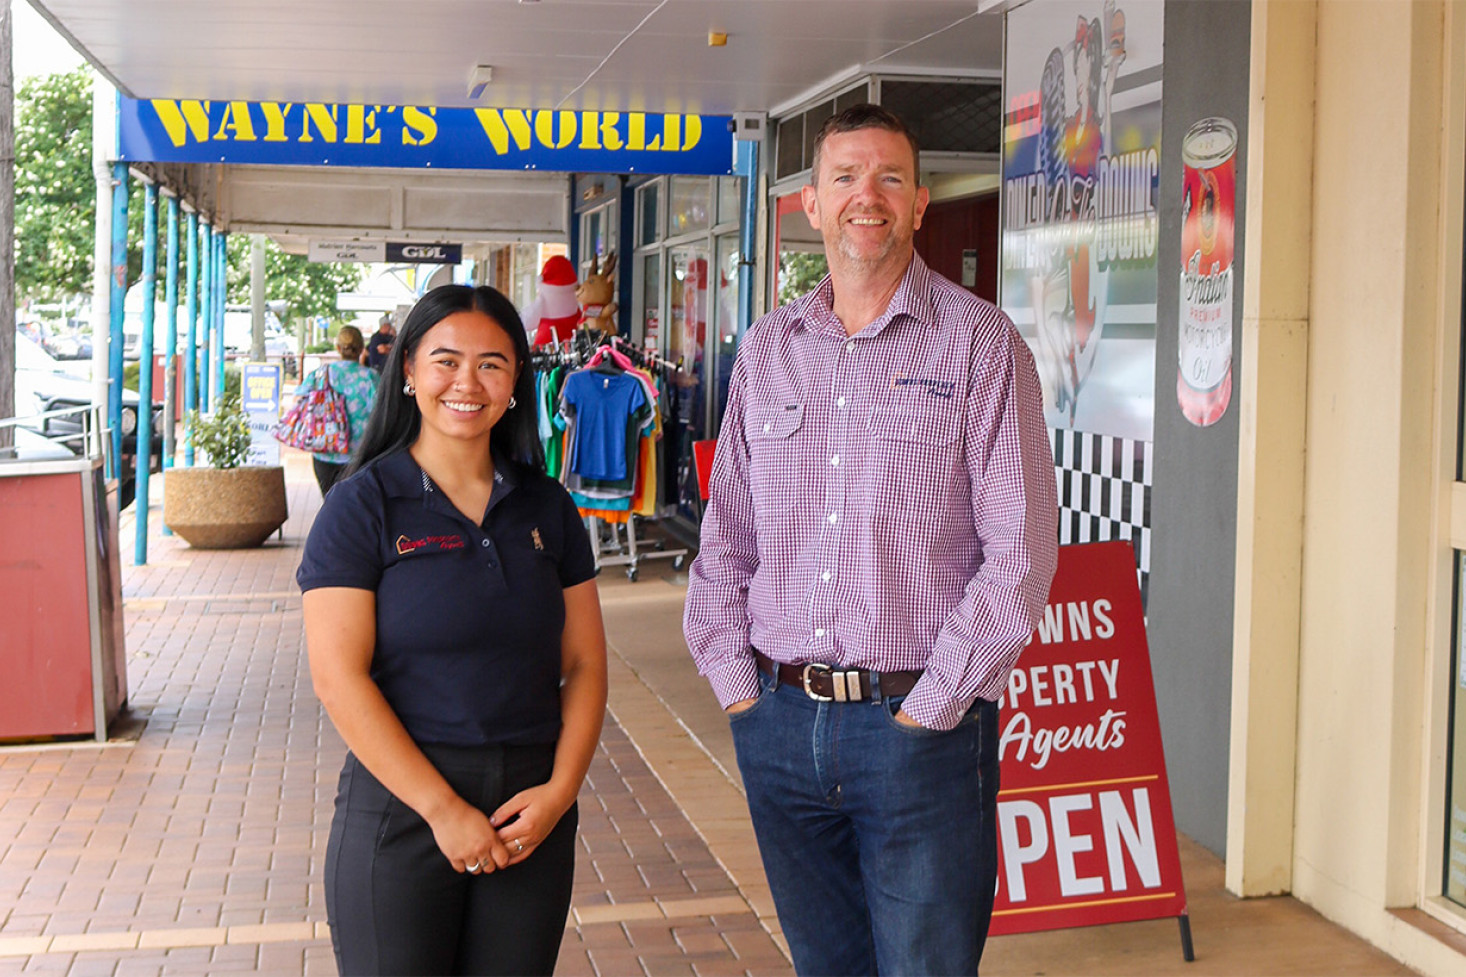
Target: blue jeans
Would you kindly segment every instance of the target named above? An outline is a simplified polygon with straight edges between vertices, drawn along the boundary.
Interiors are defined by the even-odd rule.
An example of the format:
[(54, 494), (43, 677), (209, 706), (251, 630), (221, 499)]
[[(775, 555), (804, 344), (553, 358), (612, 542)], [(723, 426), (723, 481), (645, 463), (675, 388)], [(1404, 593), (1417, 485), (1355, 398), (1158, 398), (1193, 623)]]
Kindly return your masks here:
[(761, 696), (753, 706), (729, 719), (764, 867), (797, 973), (805, 975), (976, 975), (992, 912), (997, 867), (996, 808), (998, 780), (996, 703), (978, 701), (952, 732), (905, 728), (894, 718), (900, 699), (858, 703), (815, 702), (800, 689), (762, 675)]

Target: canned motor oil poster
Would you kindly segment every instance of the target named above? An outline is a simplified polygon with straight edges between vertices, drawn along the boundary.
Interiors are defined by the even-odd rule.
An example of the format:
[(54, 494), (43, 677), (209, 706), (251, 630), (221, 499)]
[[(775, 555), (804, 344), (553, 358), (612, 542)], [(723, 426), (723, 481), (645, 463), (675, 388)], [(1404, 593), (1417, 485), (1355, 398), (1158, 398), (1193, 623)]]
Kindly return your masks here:
[(1032, 348), (1041, 377), (1048, 425), (1143, 441), (1153, 440), (1161, 117), (1163, 3), (1053, 0), (1023, 5), (1008, 13), (1004, 75), (1003, 222), (1000, 280), (1001, 305)]
[(1000, 700), (1001, 789), (998, 797), (999, 873), (991, 933), (1015, 933), (1185, 915), (1186, 904), (1133, 554), (1127, 541), (1061, 547), (1059, 564), (1042, 620)]

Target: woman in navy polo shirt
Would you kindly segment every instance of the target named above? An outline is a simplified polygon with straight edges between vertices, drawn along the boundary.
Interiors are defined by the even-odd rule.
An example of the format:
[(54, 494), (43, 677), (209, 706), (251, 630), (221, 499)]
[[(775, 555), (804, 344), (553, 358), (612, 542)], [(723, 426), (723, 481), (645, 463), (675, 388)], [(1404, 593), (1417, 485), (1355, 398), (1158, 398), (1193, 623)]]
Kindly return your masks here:
[(428, 292), (411, 311), (385, 365), (383, 385), (351, 473), (326, 498), (310, 533), (299, 572), (313, 686), (350, 750), (342, 772), (325, 864), (327, 910), (341, 974), (552, 974), (571, 896), (577, 816), (575, 800), (598, 740), (606, 703), (606, 653), (589, 540), (568, 493), (544, 473), (524, 328), (511, 302), (492, 288), (447, 285)]

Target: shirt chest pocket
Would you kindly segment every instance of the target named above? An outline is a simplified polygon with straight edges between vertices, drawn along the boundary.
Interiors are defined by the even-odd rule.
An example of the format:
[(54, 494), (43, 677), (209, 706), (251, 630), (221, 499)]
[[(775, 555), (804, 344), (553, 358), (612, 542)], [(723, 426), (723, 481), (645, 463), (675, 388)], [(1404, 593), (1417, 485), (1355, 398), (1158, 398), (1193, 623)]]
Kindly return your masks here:
[(902, 408), (879, 409), (873, 413), (869, 425), (870, 433), (879, 441), (914, 447), (921, 446), (946, 450), (957, 442), (960, 431), (957, 414), (953, 410)]
[(745, 430), (746, 437), (751, 443), (788, 441), (802, 427), (804, 417), (803, 404), (790, 404), (771, 408), (750, 412)]

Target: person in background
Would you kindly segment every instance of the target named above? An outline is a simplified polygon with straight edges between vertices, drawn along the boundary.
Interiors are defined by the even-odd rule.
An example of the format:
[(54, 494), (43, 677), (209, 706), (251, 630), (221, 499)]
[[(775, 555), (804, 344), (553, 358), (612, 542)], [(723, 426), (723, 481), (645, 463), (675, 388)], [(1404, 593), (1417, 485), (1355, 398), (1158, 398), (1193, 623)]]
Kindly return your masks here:
[(368, 339), (361, 362), (379, 374), (382, 372), (396, 335), (392, 314), (388, 312), (383, 314), (380, 320), (378, 330)]
[(341, 362), (323, 364), (306, 377), (296, 386), (295, 397), (300, 398), (329, 380), (330, 387), (345, 398), (350, 425), (348, 452), (312, 452), (312, 467), (323, 498), (345, 471), (353, 450), (362, 441), (373, 406), (378, 380), (377, 375), (359, 363), (364, 346), (360, 330), (352, 326), (342, 326), (336, 337), (336, 348)]
[(999, 780), (997, 700), (1041, 613), (1057, 561), (1057, 490), (1036, 369), (1028, 347), (1003, 312), (929, 270), (912, 243), (929, 199), (919, 182), (918, 143), (899, 118), (874, 105), (858, 105), (829, 120), (816, 138), (811, 183), (801, 190), (806, 216), (823, 237), (831, 274), (807, 296), (760, 319), (740, 344), (687, 596), (684, 628), (694, 659), (729, 715), (737, 759), (775, 906), (799, 974), (977, 974), (992, 910), (997, 870), (996, 800)]
[(446, 285), (426, 293), (412, 309), (386, 363), (381, 391), (352, 472), (327, 496), (310, 532), (298, 573), (313, 687), (348, 748), (324, 863), (327, 913), (340, 974), (552, 974), (566, 923), (574, 872), (578, 793), (597, 745), (607, 698), (606, 649), (589, 538), (567, 491), (544, 473), (527, 339), (514, 305), (494, 288)]

